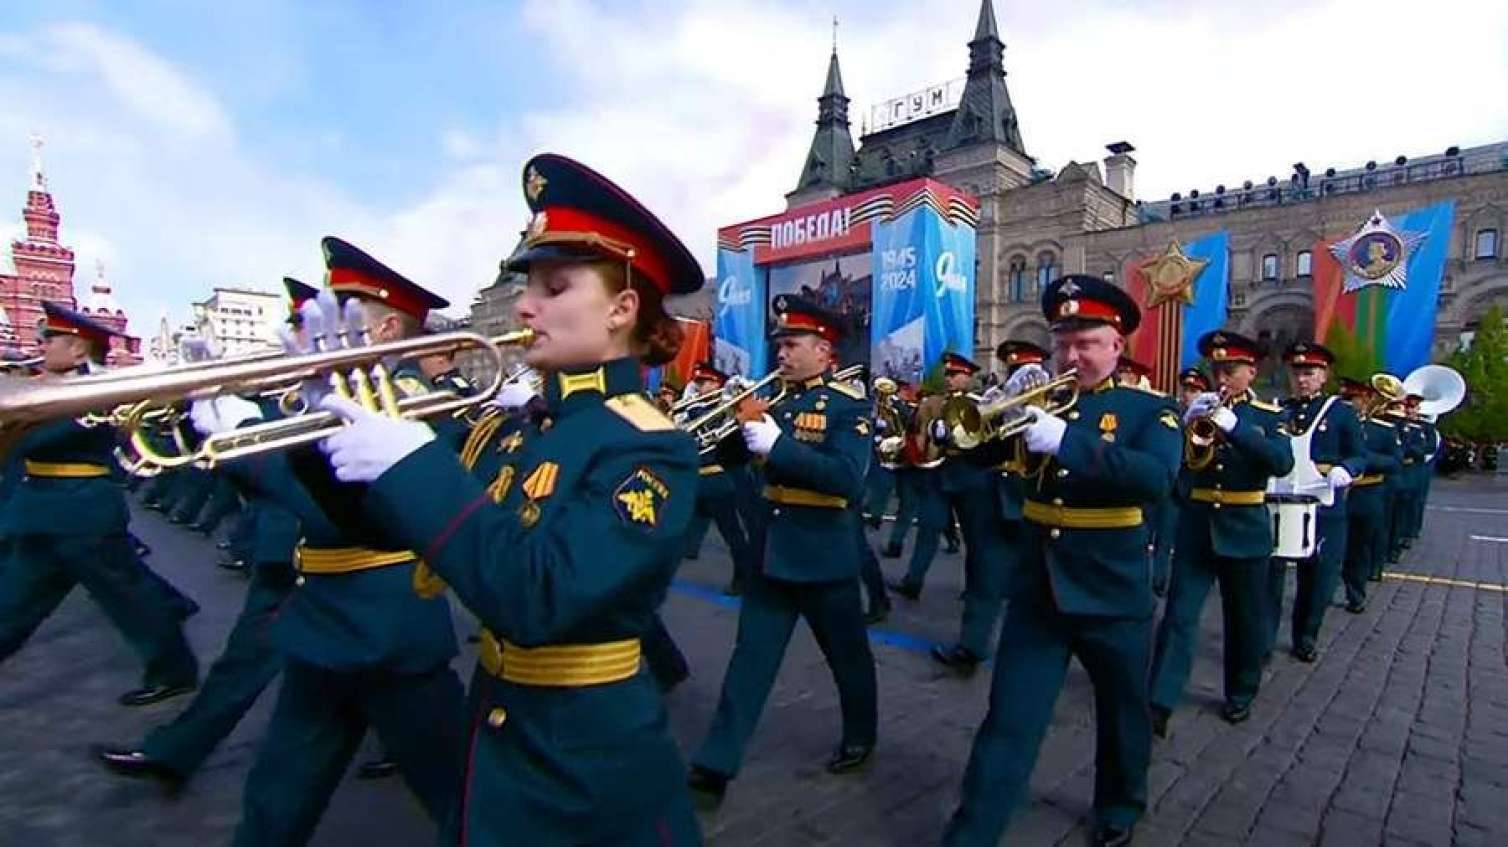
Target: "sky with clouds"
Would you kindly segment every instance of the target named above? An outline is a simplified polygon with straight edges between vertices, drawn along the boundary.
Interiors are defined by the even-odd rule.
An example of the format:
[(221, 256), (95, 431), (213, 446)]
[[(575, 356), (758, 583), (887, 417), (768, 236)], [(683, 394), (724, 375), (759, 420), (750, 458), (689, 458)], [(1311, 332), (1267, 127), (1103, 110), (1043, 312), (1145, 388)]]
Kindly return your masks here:
[[(619, 0), (220, 2), (25, 0), (0, 20), (0, 236), (15, 237), (28, 177), (30, 132), (46, 136), (45, 169), (64, 221), (62, 239), (79, 253), (76, 292), (83, 294), (101, 260), (136, 334), (151, 334), (164, 311), (179, 321), (215, 285), (274, 289), (283, 274), (320, 280), (319, 236), (338, 233), (450, 298), (461, 315), (527, 223), (518, 174), (529, 154), (549, 150), (576, 156), (617, 180), (661, 214), (712, 270), (716, 227), (777, 211), (798, 176), (811, 132), (837, 14), (839, 54), (855, 125), (875, 102), (964, 74), (979, 0)], [(1103, 144), (1126, 138), (1138, 147), (1137, 191), (1143, 198), (1279, 175), (1301, 159), (1315, 171), (1508, 139), (1508, 4), (1471, 0), (1269, 0), (1263, 3), (1174, 0), (1065, 0), (1050, 4), (996, 2), (1010, 85), (1028, 151), (1046, 168), (1103, 157)]]

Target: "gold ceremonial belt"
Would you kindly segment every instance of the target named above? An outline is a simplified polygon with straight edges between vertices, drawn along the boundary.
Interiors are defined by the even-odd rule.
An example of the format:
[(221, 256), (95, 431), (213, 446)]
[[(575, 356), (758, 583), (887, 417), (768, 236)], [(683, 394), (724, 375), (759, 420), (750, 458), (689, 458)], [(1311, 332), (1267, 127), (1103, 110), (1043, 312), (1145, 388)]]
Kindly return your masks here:
[(709, 476), (724, 472), (723, 466), (715, 464), (701, 466), (699, 469), (699, 476)]
[(641, 656), (640, 639), (627, 639), (597, 644), (559, 645), (524, 648), (498, 638), (485, 628), (480, 635), (479, 659), (487, 672), (506, 681), (528, 686), (545, 687), (581, 687), (613, 683), (631, 678), (638, 672)]
[(412, 551), (393, 551), (356, 547), (330, 548), (310, 548), (300, 544), (295, 551), (295, 568), (303, 573), (322, 574), (344, 574), (411, 562), (417, 558)]
[(1144, 516), (1140, 507), (1075, 507), (1049, 504), (1027, 499), (1023, 504), (1023, 516), (1028, 520), (1039, 525), (1075, 529), (1106, 529), (1129, 528), (1141, 525)]
[(847, 508), (848, 500), (842, 497), (817, 492), (805, 489), (773, 485), (766, 485), (763, 490), (763, 498), (779, 504), (841, 509)]
[(1368, 475), (1364, 475), (1355, 479), (1352, 484), (1352, 487), (1364, 487), (1378, 484), (1384, 482), (1386, 478), (1384, 474), (1372, 474)]
[(1210, 503), (1220, 505), (1235, 505), (1239, 506), (1262, 505), (1265, 501), (1265, 491), (1232, 491), (1204, 488), (1194, 488), (1190, 491), (1189, 499), (1196, 502)]
[(108, 476), (110, 472), (106, 466), (86, 463), (55, 463), (24, 460), (24, 473), (29, 476), (45, 478), (92, 478)]

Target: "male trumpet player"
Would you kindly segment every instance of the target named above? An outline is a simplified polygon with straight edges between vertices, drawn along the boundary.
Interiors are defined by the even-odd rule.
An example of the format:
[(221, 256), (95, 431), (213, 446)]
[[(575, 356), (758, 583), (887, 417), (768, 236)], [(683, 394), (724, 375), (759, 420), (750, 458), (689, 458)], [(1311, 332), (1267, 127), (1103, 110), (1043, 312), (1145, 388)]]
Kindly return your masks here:
[[(739, 518), (736, 503), (737, 494), (733, 474), (742, 471), (736, 468), (730, 473), (714, 453), (709, 452), (701, 457), (695, 511), (687, 537), (686, 547), (688, 554), (698, 550), (710, 524), (714, 522), (728, 547), (733, 561), (734, 570), (724, 594), (740, 595), (753, 565), (753, 553), (747, 533)], [(700, 363), (693, 369), (691, 380), (698, 397), (704, 400), (686, 408), (687, 419), (693, 419), (715, 408), (721, 400), (728, 376), (709, 363)]]
[[(1145, 508), (1168, 496), (1179, 466), (1180, 440), (1178, 415), (1167, 398), (1114, 384), (1115, 361), (1140, 320), (1139, 308), (1121, 288), (1095, 277), (1070, 274), (1048, 285), (1041, 304), (1052, 329), (1054, 360), (1059, 370), (1077, 368), (1078, 400), (1061, 418), (1028, 408), (1033, 420), (1020, 436), (1033, 466), (1023, 507), (1026, 529), (1022, 557), (1007, 594), (1008, 607), (999, 641), (987, 715), (974, 740), (958, 806), (943, 837), (946, 845), (995, 845), (1023, 797), (1071, 657), (1077, 657), (1088, 673), (1095, 692), (1097, 735), (1093, 841), (1096, 845), (1127, 845), (1146, 804), (1146, 778), (1151, 742), (1147, 689), (1154, 598), (1147, 565)], [(1023, 369), (1006, 388), (1013, 393), (1044, 374)]]
[[(180, 619), (168, 594), (140, 562), (127, 531), (128, 515), (123, 496), (110, 477), (116, 430), (105, 424), (87, 426), (73, 418), (49, 422), (21, 436), (5, 457), (16, 480), (0, 514), (0, 662), (18, 650), (76, 585), (82, 586), (146, 664), (142, 687), (122, 694), (118, 702), (127, 706), (148, 705), (191, 691), (197, 683), (197, 662), (183, 636)], [(44, 301), (41, 333), (43, 349), (42, 374), (36, 379), (59, 380), (102, 369), (114, 331), (68, 308)]]
[(1224, 702), (1220, 717), (1233, 724), (1247, 720), (1261, 681), (1266, 580), (1272, 541), (1265, 499), (1268, 480), (1289, 473), (1294, 461), (1286, 436), (1281, 432), (1282, 410), (1259, 400), (1250, 387), (1263, 352), (1259, 343), (1233, 332), (1221, 330), (1205, 334), (1198, 342), (1199, 353), (1211, 361), (1220, 392), (1200, 394), (1184, 413), (1185, 437), (1184, 464), (1179, 487), (1185, 497), (1178, 524), (1167, 608), (1159, 627), (1154, 655), (1151, 688), (1153, 731), (1165, 737), (1169, 718), (1181, 698), (1196, 651), (1200, 615), (1212, 583), (1219, 582), (1224, 644)]
[(1366, 610), (1367, 581), (1374, 569), (1379, 573), (1387, 553), (1387, 481), (1401, 469), (1401, 440), (1393, 425), (1381, 414), (1388, 400), (1368, 383), (1343, 377), (1339, 381), (1342, 392), (1360, 416), (1366, 453), (1366, 473), (1354, 480), (1347, 498), (1348, 521), (1347, 540), (1343, 571), (1347, 612), (1358, 615)]
[(744, 596), (736, 640), (710, 730), (693, 757), (688, 782), (700, 804), (718, 804), (739, 768), (745, 748), (772, 687), (797, 619), (805, 618), (821, 646), (838, 687), (843, 734), (825, 769), (834, 774), (855, 770), (867, 763), (876, 739), (877, 712), (874, 662), (868, 644), (858, 579), (860, 563), (855, 539), (861, 519), (858, 506), (870, 453), (871, 426), (862, 394), (830, 376), (834, 348), (840, 337), (841, 317), (801, 297), (782, 295), (775, 300), (777, 358), (789, 399), (743, 426), (740, 438), (723, 442), (726, 462), (753, 455), (764, 458), (764, 534), (760, 557)]
[[(1317, 520), (1317, 554), (1297, 567), (1297, 587), (1292, 614), (1292, 655), (1302, 662), (1313, 663), (1318, 655), (1317, 643), (1324, 616), (1338, 583), (1345, 554), (1347, 527), (1346, 489), (1366, 470), (1366, 456), (1359, 420), (1354, 409), (1323, 391), (1335, 355), (1318, 343), (1303, 341), (1292, 344), (1284, 351), (1294, 394), (1283, 401), (1287, 430), (1295, 437), (1312, 431), (1308, 457), (1334, 490), (1334, 505), (1319, 508)], [(1286, 579), (1286, 560), (1273, 558), (1271, 562), (1268, 602), (1268, 635), (1265, 653), (1270, 653), (1280, 626), (1283, 590)]]

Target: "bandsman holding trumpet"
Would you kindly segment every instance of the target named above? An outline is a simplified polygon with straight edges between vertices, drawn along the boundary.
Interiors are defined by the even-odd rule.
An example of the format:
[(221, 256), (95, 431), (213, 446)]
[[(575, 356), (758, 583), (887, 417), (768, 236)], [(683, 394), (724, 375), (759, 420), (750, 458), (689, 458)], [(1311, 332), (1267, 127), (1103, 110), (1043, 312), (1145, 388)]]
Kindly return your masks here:
[(1388, 480), (1400, 471), (1402, 457), (1401, 440), (1393, 424), (1385, 416), (1386, 408), (1397, 399), (1403, 390), (1401, 380), (1391, 374), (1379, 373), (1366, 382), (1343, 377), (1339, 380), (1341, 391), (1361, 418), (1367, 472), (1354, 480), (1347, 498), (1347, 540), (1343, 571), (1347, 611), (1354, 615), (1366, 611), (1367, 583), (1375, 570), (1379, 575), (1387, 555), (1387, 493)]
[[(1283, 401), (1286, 429), (1295, 439), (1310, 434), (1308, 457), (1295, 456), (1295, 462), (1309, 460), (1334, 494), (1333, 505), (1319, 507), (1316, 521), (1318, 544), (1315, 555), (1297, 563), (1297, 586), (1292, 613), (1292, 655), (1302, 662), (1313, 663), (1318, 657), (1317, 644), (1324, 617), (1341, 576), (1347, 538), (1346, 490), (1365, 472), (1367, 462), (1360, 422), (1355, 410), (1323, 390), (1335, 358), (1332, 352), (1316, 342), (1300, 341), (1292, 344), (1283, 352), (1294, 393)], [(1287, 560), (1272, 558), (1268, 590), (1267, 653), (1273, 648), (1280, 625), (1283, 591), (1286, 580)]]
[(1198, 342), (1199, 353), (1211, 361), (1219, 391), (1199, 394), (1184, 412), (1185, 450), (1179, 487), (1184, 499), (1180, 510), (1167, 607), (1158, 630), (1152, 671), (1151, 698), (1154, 734), (1166, 736), (1168, 720), (1181, 699), (1197, 648), (1200, 615), (1212, 584), (1218, 582), (1222, 613), (1224, 680), (1224, 702), (1220, 717), (1233, 724), (1247, 720), (1261, 681), (1268, 563), (1273, 543), (1265, 500), (1269, 478), (1290, 472), (1294, 456), (1281, 427), (1282, 409), (1260, 401), (1250, 387), (1263, 354), (1260, 344), (1237, 333), (1221, 330), (1205, 334)]
[(797, 619), (806, 619), (824, 653), (838, 689), (842, 726), (841, 738), (825, 765), (834, 775), (854, 770), (867, 763), (876, 741), (877, 711), (874, 661), (868, 643), (859, 583), (859, 504), (870, 454), (872, 427), (863, 393), (832, 377), (833, 350), (840, 337), (841, 317), (803, 298), (783, 294), (775, 299), (777, 357), (785, 399), (767, 410), (761, 402), (740, 411), (741, 435), (723, 442), (726, 462), (742, 456), (761, 457), (764, 467), (764, 534), (757, 563), (740, 611), (737, 637), (711, 727), (693, 758), (688, 782), (702, 805), (720, 804), (728, 783), (737, 775), (746, 747), (774, 683)]
[[(127, 530), (129, 518), (124, 498), (110, 475), (117, 430), (107, 423), (64, 418), (42, 424), (22, 434), (6, 453), (7, 471), (16, 478), (0, 515), (0, 662), (19, 650), (35, 630), (76, 586), (82, 586), (144, 662), (143, 685), (120, 696), (119, 701), (124, 706), (144, 706), (192, 691), (197, 683), (197, 662), (183, 635), (180, 618), (167, 594), (139, 561)], [(114, 331), (75, 311), (51, 302), (43, 302), (41, 374), (33, 379), (57, 382), (102, 370)]]
[[(1043, 309), (1052, 329), (1054, 359), (1061, 375), (1073, 369), (1077, 402), (1059, 416), (1028, 405), (1029, 422), (1019, 432), (1030, 466), (1023, 512), (1026, 530), (1020, 562), (1007, 594), (1008, 607), (998, 645), (987, 715), (974, 740), (958, 806), (943, 838), (946, 845), (996, 845), (1027, 790), (1035, 760), (1072, 657), (1078, 657), (1094, 686), (1097, 735), (1093, 842), (1097, 845), (1126, 845), (1146, 805), (1146, 779), (1151, 743), (1147, 690), (1154, 597), (1147, 565), (1145, 508), (1167, 497), (1177, 474), (1181, 444), (1178, 415), (1166, 397), (1115, 385), (1116, 359), (1141, 318), (1139, 308), (1123, 290), (1099, 278), (1072, 274), (1052, 282), (1043, 294)], [(1031, 372), (1023, 368), (1007, 391), (1017, 395)]]
[[(715, 523), (729, 550), (735, 569), (724, 592), (730, 595), (741, 594), (753, 566), (751, 543), (738, 515), (734, 474), (742, 470), (725, 468), (713, 450), (702, 455), (696, 499), (696, 508), (687, 536), (686, 551), (692, 555), (699, 549), (709, 525)], [(715, 406), (721, 400), (728, 376), (709, 363), (698, 363), (692, 371), (691, 382), (700, 401), (687, 405), (683, 411), (692, 420)]]

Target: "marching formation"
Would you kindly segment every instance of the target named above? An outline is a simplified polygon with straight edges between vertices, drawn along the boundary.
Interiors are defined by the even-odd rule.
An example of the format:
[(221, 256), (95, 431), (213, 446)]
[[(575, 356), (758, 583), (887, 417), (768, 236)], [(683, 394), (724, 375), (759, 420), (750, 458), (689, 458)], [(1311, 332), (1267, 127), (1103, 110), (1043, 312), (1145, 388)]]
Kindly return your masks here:
[[(236, 845), (307, 843), (368, 730), (385, 751), (364, 773), (398, 773), (449, 844), (697, 844), (698, 814), (726, 803), (799, 619), (810, 627), (831, 671), (840, 709), (824, 768), (838, 780), (883, 754), (875, 663), (866, 629), (921, 594), (941, 543), (962, 547), (965, 582), (957, 639), (933, 646), (932, 659), (962, 677), (992, 659), (990, 697), (942, 843), (996, 845), (1022, 802), (1072, 658), (1088, 672), (1095, 704), (1094, 844), (1127, 845), (1147, 805), (1147, 773), (1154, 742), (1175, 731), (1208, 596), (1219, 589), (1226, 722), (1242, 723), (1259, 707), (1263, 670), (1284, 643), (1294, 660), (1314, 663), (1337, 590), (1349, 614), (1365, 612), (1369, 584), (1419, 536), (1439, 437), (1433, 422), (1460, 400), (1459, 376), (1433, 365), (1411, 375), (1332, 373), (1336, 358), (1320, 344), (1299, 342), (1282, 351), (1292, 394), (1271, 404), (1254, 390), (1264, 345), (1225, 329), (1198, 339), (1210, 371), (1184, 370), (1178, 398), (1157, 393), (1125, 350), (1142, 312), (1122, 287), (1089, 275), (1060, 276), (1042, 294), (1052, 349), (1017, 340), (999, 345), (997, 371), (951, 351), (935, 363), (941, 384), (919, 386), (837, 362), (843, 317), (799, 295), (774, 299), (776, 371), (755, 383), (699, 364), (684, 394), (645, 392), (644, 369), (674, 360), (683, 339), (665, 299), (699, 290), (705, 277), (689, 250), (651, 212), (609, 180), (573, 160), (546, 153), (526, 163), (522, 188), (534, 218), (502, 270), (528, 278), (515, 312), (522, 330), (500, 338), (425, 331), (426, 316), (448, 303), (340, 238), (324, 238), (325, 287), (285, 280), (291, 305), (280, 354), (208, 360), (164, 370), (103, 371), (111, 329), (49, 304), (38, 373), (0, 388), (4, 510), (0, 520), (0, 661), (14, 653), (75, 585), (81, 585), (143, 660), (143, 685), (119, 698), (131, 707), (194, 693), (183, 712), (139, 741), (94, 750), (112, 772), (182, 785), (279, 675), (278, 699), (246, 782)], [(196, 528), (208, 532), (235, 501), (247, 505), (226, 564), (250, 576), (243, 607), (220, 654), (203, 677), (181, 629), (194, 606), (144, 564), (116, 478), (121, 467), (145, 477), (147, 504), (188, 516), (209, 500)], [(658, 611), (677, 568), (715, 524), (733, 558), (725, 592), (741, 596), (736, 639), (704, 737), (685, 758), (669, 732), (664, 698), (690, 671)], [(469, 349), (504, 366), (503, 349), (518, 350), (526, 367), (479, 387), (460, 377), (454, 357)], [(456, 672), (455, 603), (478, 622), (479, 661), (466, 683)], [(879, 558), (864, 531), (881, 526), (893, 494), (898, 504)], [(903, 575), (887, 582), (878, 558), (899, 559), (915, 530)], [(1297, 584), (1290, 609), (1282, 604), (1290, 570)]]

